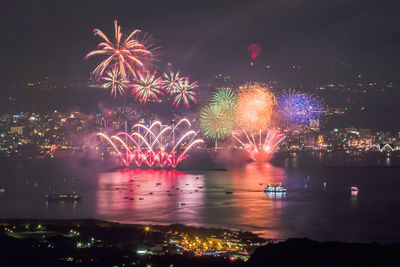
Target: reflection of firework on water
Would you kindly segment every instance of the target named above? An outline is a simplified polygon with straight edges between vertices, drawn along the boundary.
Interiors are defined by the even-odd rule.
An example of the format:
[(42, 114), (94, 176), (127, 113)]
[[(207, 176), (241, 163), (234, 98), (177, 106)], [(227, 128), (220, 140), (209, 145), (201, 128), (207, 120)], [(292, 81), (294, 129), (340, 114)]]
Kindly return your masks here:
[(168, 73), (164, 73), (163, 76), (164, 80), (163, 81), (164, 88), (166, 92), (173, 94), (178, 92), (179, 81), (180, 83), (181, 77), (178, 75), (181, 73), (177, 72), (175, 73), (173, 72)]
[(197, 87), (198, 87), (197, 81), (190, 83), (188, 78), (183, 79), (179, 80), (176, 91), (175, 90), (176, 95), (173, 101), (173, 105), (177, 108), (179, 105), (182, 100), (188, 109), (189, 107), (189, 100), (197, 104), (197, 100), (195, 97), (196, 93), (193, 90)]
[(270, 160), (277, 149), (279, 145), (283, 140), (285, 136), (276, 131), (267, 131), (264, 141), (262, 137), (262, 133), (260, 130), (258, 135), (254, 135), (253, 133), (249, 133), (244, 130), (239, 130), (232, 133), (232, 136), (241, 144), (248, 154), (251, 159), (257, 162), (265, 162)]
[(204, 143), (201, 139), (194, 139), (197, 133), (192, 130), (187, 131), (175, 140), (175, 132), (177, 127), (185, 124), (190, 127), (190, 122), (186, 119), (182, 119), (173, 127), (169, 126), (165, 127), (158, 120), (148, 127), (142, 124), (135, 124), (131, 129), (137, 129), (130, 134), (123, 132), (118, 133), (110, 137), (103, 133), (98, 133), (99, 136), (107, 140), (113, 147), (117, 155), (126, 167), (132, 165), (139, 167), (144, 164), (150, 167), (170, 167), (175, 168), (183, 160), (187, 157), (187, 153), (191, 148), (197, 144)]
[(200, 116), (200, 124), (203, 134), (207, 137), (215, 141), (221, 140), (225, 138), (229, 135), (233, 128), (235, 124), (234, 120), (232, 116), (228, 116), (227, 112), (222, 108), (222, 106), (210, 104), (202, 109)]
[(269, 90), (267, 86), (257, 83), (248, 83), (240, 87), (240, 92), (238, 96), (236, 118), (238, 124), (240, 128), (250, 131), (257, 131), (260, 129), (266, 129), (270, 126), (271, 122), (274, 112), (276, 100), (274, 95)]
[(213, 94), (213, 95), (210, 102), (211, 105), (218, 105), (223, 109), (231, 111), (233, 111), (236, 109), (237, 101), (237, 96), (236, 94), (232, 89), (228, 88), (224, 88)]
[(317, 124), (324, 113), (324, 107), (321, 101), (317, 98), (311, 95), (297, 92), (293, 90), (290, 90), (279, 96), (278, 101), (277, 111), (283, 123), (285, 124), (284, 127), (289, 128), (296, 128), (309, 126)]
[(86, 59), (94, 55), (103, 55), (108, 57), (98, 65), (92, 73), (96, 76), (101, 76), (107, 67), (111, 64), (119, 67), (122, 77), (127, 77), (129, 72), (134, 77), (136, 77), (137, 73), (142, 71), (152, 59), (152, 52), (142, 43), (134, 38), (142, 31), (136, 30), (131, 33), (124, 39), (122, 37), (121, 28), (115, 19), (114, 23), (115, 39), (112, 43), (105, 34), (101, 30), (97, 29), (94, 30), (94, 34), (99, 36), (104, 40), (98, 46), (99, 49), (91, 52), (86, 55), (85, 58)]
[(138, 74), (138, 78), (137, 78), (132, 86), (133, 87), (132, 92), (132, 94), (135, 94), (136, 98), (140, 100), (140, 103), (146, 103), (149, 99), (153, 99), (158, 100), (158, 98), (157, 94), (162, 94), (161, 90), (162, 86), (161, 78), (160, 77), (156, 78), (155, 73), (151, 74), (147, 72), (143, 74)]
[(105, 77), (101, 77), (104, 82), (101, 86), (106, 89), (110, 88), (111, 90), (111, 95), (115, 96), (116, 97), (118, 93), (122, 95), (125, 94), (125, 88), (129, 85), (129, 81), (122, 77), (118, 67), (113, 67), (111, 71), (107, 71)]

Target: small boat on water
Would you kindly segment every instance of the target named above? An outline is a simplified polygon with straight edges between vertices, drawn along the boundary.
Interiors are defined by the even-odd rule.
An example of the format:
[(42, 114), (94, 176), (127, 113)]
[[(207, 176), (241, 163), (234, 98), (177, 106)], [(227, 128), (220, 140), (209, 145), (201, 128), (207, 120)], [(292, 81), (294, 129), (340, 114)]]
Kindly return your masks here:
[(144, 198), (139, 198), (139, 200), (144, 200)]
[(233, 194), (233, 192), (231, 191), (226, 191), (225, 194)]
[(62, 194), (50, 195), (46, 195), (45, 197), (47, 201), (75, 201), (73, 202), (81, 201), (82, 197), (77, 194), (74, 192), (70, 194)]
[(156, 187), (157, 186), (161, 185), (161, 183), (156, 183)]
[(265, 189), (264, 187), (264, 192), (268, 193), (272, 192), (273, 193), (286, 193), (287, 189), (285, 188), (279, 183), (280, 184), (268, 184), (268, 185)]
[(180, 206), (184, 206), (186, 204), (184, 203), (179, 203)]

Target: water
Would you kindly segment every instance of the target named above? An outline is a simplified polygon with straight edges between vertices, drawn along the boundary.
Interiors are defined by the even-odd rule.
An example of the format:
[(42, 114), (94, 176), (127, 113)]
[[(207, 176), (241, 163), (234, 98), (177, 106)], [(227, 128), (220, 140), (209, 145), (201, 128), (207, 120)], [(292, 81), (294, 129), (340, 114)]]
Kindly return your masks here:
[[(244, 229), (259, 233), (268, 238), (307, 237), (318, 240), (334, 240), (368, 242), (375, 241), (387, 243), (400, 241), (400, 180), (398, 168), (348, 168), (344, 167), (328, 168), (317, 158), (295, 158), (283, 159), (274, 165), (268, 163), (262, 165), (252, 164), (223, 171), (202, 171), (190, 172), (158, 170), (124, 170), (112, 172), (97, 172), (90, 169), (74, 169), (69, 165), (52, 163), (1, 165), (2, 176), (0, 186), (5, 186), (7, 191), (0, 194), (0, 218), (47, 218), (52, 219), (93, 218), (128, 223), (159, 224), (179, 223), (188, 225)], [(70, 192), (75, 189), (84, 199), (79, 203), (45, 203), (44, 194), (53, 193)], [(289, 192), (285, 195), (264, 193), (263, 189), (269, 183), (281, 183), (287, 186)], [(357, 186), (359, 190), (358, 194), (351, 194), (350, 186)], [(234, 193), (226, 194), (227, 190)]]

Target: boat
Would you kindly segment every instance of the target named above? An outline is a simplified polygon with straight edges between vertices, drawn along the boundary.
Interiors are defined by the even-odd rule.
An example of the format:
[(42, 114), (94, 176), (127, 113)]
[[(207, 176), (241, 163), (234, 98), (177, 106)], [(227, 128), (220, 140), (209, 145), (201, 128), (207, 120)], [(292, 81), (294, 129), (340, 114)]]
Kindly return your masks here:
[(180, 206), (184, 206), (185, 204), (186, 203), (181, 203), (183, 202), (179, 203)]
[(70, 194), (62, 194), (50, 195), (46, 195), (45, 197), (47, 201), (72, 201), (76, 202), (81, 200), (83, 198), (74, 192)]
[(233, 194), (233, 192), (231, 191), (226, 191), (225, 194)]
[(352, 186), (351, 189), (351, 191), (356, 192), (360, 191), (359, 190), (356, 186)]
[(285, 188), (279, 183), (280, 184), (268, 184), (268, 185), (265, 189), (264, 187), (264, 192), (270, 193), (268, 192), (277, 193), (286, 193), (287, 189)]

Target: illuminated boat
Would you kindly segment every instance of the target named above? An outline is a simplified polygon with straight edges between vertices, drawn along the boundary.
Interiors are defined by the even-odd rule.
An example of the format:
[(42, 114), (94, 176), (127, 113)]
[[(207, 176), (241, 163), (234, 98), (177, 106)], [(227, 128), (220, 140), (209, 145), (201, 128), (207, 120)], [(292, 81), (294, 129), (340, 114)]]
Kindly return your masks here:
[(268, 184), (268, 185), (265, 189), (264, 187), (264, 192), (269, 193), (286, 193), (287, 189), (285, 188), (279, 183), (280, 184)]
[(356, 192), (360, 191), (359, 190), (357, 187), (353, 186), (351, 187), (351, 191)]
[(70, 194), (62, 194), (50, 195), (46, 195), (45, 197), (47, 201), (75, 201), (73, 202), (81, 201), (82, 197), (77, 194), (74, 192)]

